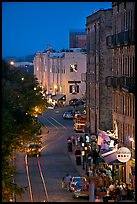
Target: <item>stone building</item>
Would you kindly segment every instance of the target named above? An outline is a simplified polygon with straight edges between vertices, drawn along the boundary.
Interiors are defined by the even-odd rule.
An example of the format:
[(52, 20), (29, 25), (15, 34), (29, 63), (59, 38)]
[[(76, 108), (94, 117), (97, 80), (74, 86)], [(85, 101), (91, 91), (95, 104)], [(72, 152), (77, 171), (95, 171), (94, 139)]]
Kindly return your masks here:
[(87, 119), (89, 123), (90, 121), (90, 132), (96, 132), (96, 134), (98, 129), (104, 130), (111, 129), (112, 129), (112, 93), (112, 88), (108, 89), (105, 85), (105, 79), (107, 76), (111, 76), (112, 72), (112, 50), (108, 50), (107, 46), (106, 45), (106, 36), (110, 35), (111, 34), (112, 26), (112, 9), (108, 9), (106, 10), (100, 10), (93, 14), (87, 17), (86, 21), (87, 39), (87, 60), (86, 87), (87, 109)]
[(123, 165), (124, 181), (133, 183), (134, 177), (135, 154), (135, 21), (135, 2), (113, 2), (112, 5), (113, 12), (112, 27), (112, 35), (107, 37), (107, 43), (108, 49), (113, 51), (112, 63), (113, 77), (107, 77), (106, 80), (108, 89), (109, 87), (113, 88), (112, 104), (113, 118), (113, 129), (114, 129), (119, 142), (119, 147), (125, 146), (129, 148), (131, 152), (131, 160)]
[(69, 100), (73, 98), (84, 98), (85, 96), (86, 86), (85, 81), (82, 80), (82, 74), (86, 74), (86, 56), (87, 55), (82, 52), (76, 50), (76, 51), (72, 49), (69, 52), (69, 50), (62, 52), (53, 52), (49, 51), (42, 53), (43, 52), (38, 52), (34, 58), (34, 74), (38, 79), (39, 82), (48, 95), (54, 95), (54, 99), (59, 99), (59, 97), (65, 96), (66, 102), (67, 105), (69, 101)]

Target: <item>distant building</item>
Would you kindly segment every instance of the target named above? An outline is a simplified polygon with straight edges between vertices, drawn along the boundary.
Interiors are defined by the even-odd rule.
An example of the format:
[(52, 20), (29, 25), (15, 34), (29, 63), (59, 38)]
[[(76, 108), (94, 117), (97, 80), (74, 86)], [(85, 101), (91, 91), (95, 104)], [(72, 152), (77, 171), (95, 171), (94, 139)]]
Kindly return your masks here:
[(13, 61), (13, 66), (21, 70), (31, 74), (34, 74), (34, 64), (31, 62), (24, 61), (16, 62)]
[(57, 97), (60, 96), (64, 95), (66, 99), (66, 104), (68, 104), (68, 101), (73, 98), (80, 98), (85, 97), (86, 86), (84, 81), (82, 79), (82, 73), (86, 73), (86, 56), (84, 53), (80, 52), (76, 52), (72, 50), (70, 52), (69, 50), (66, 52), (57, 52), (59, 53), (49, 51), (42, 53), (43, 52), (38, 52), (34, 58), (34, 74), (38, 79), (39, 82), (43, 88), (46, 92), (46, 94), (56, 95)]
[(82, 30), (70, 30), (69, 35), (69, 48), (81, 48), (85, 49), (86, 47), (86, 31), (85, 31), (81, 29)]

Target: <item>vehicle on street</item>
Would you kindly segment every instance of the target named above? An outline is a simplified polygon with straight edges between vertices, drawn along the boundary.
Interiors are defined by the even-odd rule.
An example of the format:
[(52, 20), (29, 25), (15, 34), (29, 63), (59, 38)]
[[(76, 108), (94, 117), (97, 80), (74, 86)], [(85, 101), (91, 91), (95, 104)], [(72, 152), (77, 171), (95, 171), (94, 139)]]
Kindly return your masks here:
[(76, 114), (74, 118), (74, 130), (77, 132), (85, 132), (86, 122), (86, 115), (84, 114)]
[(70, 184), (70, 191), (73, 191), (75, 186), (78, 182), (80, 184), (84, 183), (82, 184), (87, 184), (87, 181), (85, 177), (81, 177), (80, 176), (76, 177), (72, 177)]
[(26, 151), (27, 156), (40, 156), (41, 149), (41, 145), (37, 144), (33, 143), (35, 144), (30, 144)]
[(55, 107), (55, 105), (51, 103), (50, 103), (48, 107), (48, 109), (54, 109)]
[(75, 99), (71, 99), (69, 102), (69, 105), (72, 106), (84, 105), (86, 103), (85, 100), (81, 99), (73, 98)]
[(63, 117), (65, 119), (73, 119), (74, 118), (74, 114), (71, 112), (64, 112)]
[(72, 196), (74, 198), (84, 197), (88, 198), (89, 196), (89, 185), (86, 183), (81, 183), (77, 182), (73, 189)]
[(78, 103), (79, 99), (75, 98), (73, 100), (72, 98), (69, 102), (69, 105), (71, 106), (80, 105)]

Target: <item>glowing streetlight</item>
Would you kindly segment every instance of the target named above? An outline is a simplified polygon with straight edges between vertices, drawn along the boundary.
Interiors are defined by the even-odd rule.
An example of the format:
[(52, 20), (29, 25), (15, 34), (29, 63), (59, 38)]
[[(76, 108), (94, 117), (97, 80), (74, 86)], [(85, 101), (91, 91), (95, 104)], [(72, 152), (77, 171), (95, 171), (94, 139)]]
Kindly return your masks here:
[(35, 110), (37, 113), (38, 111), (38, 107), (36, 105)]
[(36, 90), (36, 87), (34, 87), (34, 90)]
[(10, 65), (14, 65), (15, 64), (14, 61), (10, 61)]

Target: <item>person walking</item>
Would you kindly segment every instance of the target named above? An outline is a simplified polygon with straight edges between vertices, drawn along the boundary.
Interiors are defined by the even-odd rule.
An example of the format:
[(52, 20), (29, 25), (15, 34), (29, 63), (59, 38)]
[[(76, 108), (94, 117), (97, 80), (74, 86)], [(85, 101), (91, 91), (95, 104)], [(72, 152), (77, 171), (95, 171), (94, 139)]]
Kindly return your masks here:
[(72, 139), (73, 146), (75, 146), (75, 136), (73, 134)]
[(67, 173), (65, 178), (65, 182), (67, 186), (67, 190), (70, 190), (70, 188), (71, 176)]

